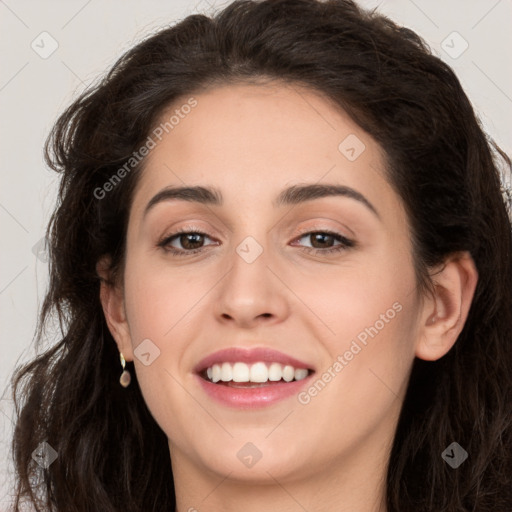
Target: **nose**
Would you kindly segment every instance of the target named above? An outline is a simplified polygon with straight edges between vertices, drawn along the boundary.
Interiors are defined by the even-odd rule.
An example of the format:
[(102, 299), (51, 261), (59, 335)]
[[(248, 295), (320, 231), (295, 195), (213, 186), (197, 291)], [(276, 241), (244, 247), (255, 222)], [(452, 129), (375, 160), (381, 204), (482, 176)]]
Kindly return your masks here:
[[(216, 318), (222, 323), (231, 323), (243, 328), (248, 328), (279, 323), (285, 320), (290, 310), (289, 298), (291, 293), (283, 282), (287, 281), (280, 274), (279, 265), (275, 261), (271, 266), (265, 250), (253, 260), (245, 257), (244, 253), (235, 251), (230, 260), (231, 266), (219, 284), (215, 298)], [(249, 243), (249, 250), (253, 249)]]

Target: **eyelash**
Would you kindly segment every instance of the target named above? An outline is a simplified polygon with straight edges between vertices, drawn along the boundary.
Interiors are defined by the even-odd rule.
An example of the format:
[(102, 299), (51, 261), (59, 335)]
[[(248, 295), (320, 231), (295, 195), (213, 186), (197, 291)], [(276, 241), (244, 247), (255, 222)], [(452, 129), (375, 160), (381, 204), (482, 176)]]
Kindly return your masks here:
[[(295, 240), (299, 240), (307, 235), (322, 234), (331, 235), (340, 242), (340, 245), (326, 249), (318, 249), (310, 247), (302, 247), (300, 250), (317, 255), (323, 255), (337, 253), (355, 247), (356, 243), (340, 234), (329, 230), (320, 230), (316, 231), (307, 231), (301, 232)], [(179, 250), (168, 246), (172, 240), (184, 234), (195, 234), (204, 235), (209, 238), (211, 238), (205, 233), (194, 228), (189, 228), (185, 227), (168, 236), (166, 236), (157, 243), (158, 247), (171, 254), (179, 257), (192, 255), (202, 251), (205, 247), (189, 250)]]

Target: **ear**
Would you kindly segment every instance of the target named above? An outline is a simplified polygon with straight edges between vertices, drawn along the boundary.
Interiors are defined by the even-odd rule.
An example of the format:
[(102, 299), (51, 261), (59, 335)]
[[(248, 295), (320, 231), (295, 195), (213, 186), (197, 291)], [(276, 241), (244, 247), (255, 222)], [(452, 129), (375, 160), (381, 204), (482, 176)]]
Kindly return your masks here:
[(109, 256), (105, 256), (99, 260), (96, 266), (96, 271), (101, 279), (100, 292), (100, 299), (108, 328), (117, 344), (119, 352), (122, 353), (126, 361), (133, 361), (133, 351), (129, 328), (126, 318), (122, 286), (116, 283), (111, 277), (110, 266), (111, 260)]
[(415, 354), (420, 359), (432, 361), (439, 359), (447, 353), (455, 343), (465, 324), (472, 301), (478, 278), (478, 273), (473, 260), (468, 252), (453, 254), (444, 264), (438, 273), (432, 276), (435, 290), (434, 296), (425, 299), (421, 318), (420, 329)]

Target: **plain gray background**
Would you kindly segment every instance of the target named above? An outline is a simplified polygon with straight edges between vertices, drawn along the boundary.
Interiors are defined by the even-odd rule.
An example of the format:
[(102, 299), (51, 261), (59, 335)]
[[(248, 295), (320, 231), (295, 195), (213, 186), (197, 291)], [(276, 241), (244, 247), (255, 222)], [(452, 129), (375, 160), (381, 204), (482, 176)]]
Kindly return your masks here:
[[(10, 456), (13, 410), (9, 381), (14, 367), (33, 356), (33, 337), (37, 316), (47, 285), (47, 265), (37, 249), (54, 205), (58, 176), (44, 166), (42, 155), (43, 143), (58, 114), (90, 83), (108, 70), (123, 52), (154, 31), (196, 12), (211, 13), (230, 2), (208, 0), (126, 1), (75, 0), (59, 1), (0, 0), (1, 64), (0, 68), (1, 158), (0, 219), (1, 232), (0, 299), (0, 390), (1, 394), (0, 411), (0, 511), (8, 510), (12, 473)], [(512, 117), (512, 75), (507, 55), (512, 47), (510, 24), (512, 17), (512, 1), (505, 0), (360, 0), (362, 6), (374, 7), (394, 20), (418, 32), (428, 43), (436, 54), (452, 66), (476, 109), (487, 131), (507, 153), (511, 155), (512, 139), (509, 123)]]

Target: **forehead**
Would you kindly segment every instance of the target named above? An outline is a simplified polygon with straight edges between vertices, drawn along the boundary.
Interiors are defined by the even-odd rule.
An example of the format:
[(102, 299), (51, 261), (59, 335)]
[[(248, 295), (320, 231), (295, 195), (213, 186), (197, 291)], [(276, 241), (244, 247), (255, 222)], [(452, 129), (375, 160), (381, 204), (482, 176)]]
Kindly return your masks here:
[[(298, 86), (285, 84), (245, 85), (240, 84), (217, 87), (207, 91), (178, 99), (161, 114), (159, 127), (168, 126), (147, 157), (134, 197), (133, 214), (140, 217), (150, 198), (164, 187), (175, 186), (212, 185), (223, 191), (224, 205), (228, 206), (243, 197), (245, 206), (268, 203), (270, 207), (281, 190), (291, 185), (309, 183), (335, 183), (356, 189), (382, 206), (385, 210), (394, 207), (397, 199), (384, 177), (384, 153), (378, 144), (339, 108), (318, 93)], [(192, 96), (196, 105), (192, 108), (181, 108), (190, 103)], [(174, 123), (168, 123), (172, 116)]]

